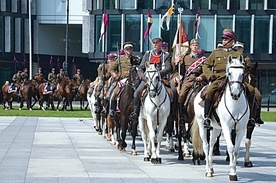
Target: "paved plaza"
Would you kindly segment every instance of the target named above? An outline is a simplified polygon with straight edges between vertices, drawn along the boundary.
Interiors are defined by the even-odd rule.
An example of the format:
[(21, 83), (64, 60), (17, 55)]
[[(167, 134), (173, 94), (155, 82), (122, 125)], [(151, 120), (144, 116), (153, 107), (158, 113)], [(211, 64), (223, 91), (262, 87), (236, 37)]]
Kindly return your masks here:
[[(133, 157), (130, 153), (130, 136), (127, 140), (128, 146), (126, 152), (120, 152), (105, 139), (96, 132), (93, 127), (93, 121), (88, 118), (65, 118), (43, 117), (0, 117), (0, 183), (67, 183), (112, 182), (112, 183), (135, 182), (140, 183), (163, 182), (228, 182), (229, 167), (225, 160), (225, 141), (221, 138), (221, 156), (214, 156), (214, 167), (215, 173), (213, 178), (204, 178), (205, 165), (193, 165), (190, 157), (182, 161), (177, 161), (177, 152), (171, 154), (164, 148), (165, 142), (162, 147), (162, 164), (156, 165), (143, 161), (143, 149), (141, 137), (137, 136), (137, 145), (138, 155)], [(245, 150), (244, 139), (242, 143), (239, 161), (237, 168), (239, 182), (275, 182), (276, 178), (276, 138), (275, 134), (276, 128), (276, 123), (267, 122), (260, 127), (256, 127), (253, 137), (251, 152), (251, 157), (254, 167), (250, 168), (243, 167), (243, 158)]]

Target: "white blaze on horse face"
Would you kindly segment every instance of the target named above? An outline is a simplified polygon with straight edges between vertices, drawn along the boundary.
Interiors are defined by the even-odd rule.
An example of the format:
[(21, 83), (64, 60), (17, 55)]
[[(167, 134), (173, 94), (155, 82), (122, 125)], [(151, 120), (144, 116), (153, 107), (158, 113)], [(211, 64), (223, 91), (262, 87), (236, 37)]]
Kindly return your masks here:
[(242, 63), (239, 59), (233, 59), (229, 66), (228, 75), (229, 84), (230, 90), (232, 95), (238, 98), (240, 95), (242, 90), (243, 90), (242, 86), (244, 74), (244, 67)]
[(153, 98), (157, 95), (161, 88), (161, 78), (160, 74), (156, 69), (154, 65), (155, 64), (150, 64), (146, 71), (146, 76), (148, 87), (149, 96), (152, 98)]

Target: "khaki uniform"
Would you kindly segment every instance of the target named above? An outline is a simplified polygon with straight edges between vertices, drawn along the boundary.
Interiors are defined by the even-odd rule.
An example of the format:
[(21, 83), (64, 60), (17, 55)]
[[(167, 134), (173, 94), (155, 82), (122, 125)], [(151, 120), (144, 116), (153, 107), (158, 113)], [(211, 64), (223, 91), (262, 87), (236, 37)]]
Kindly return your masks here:
[(82, 82), (83, 80), (83, 75), (81, 74), (76, 73), (73, 77), (74, 81), (75, 79), (77, 84), (79, 87)]
[(48, 74), (48, 81), (53, 84), (56, 84), (57, 80), (57, 75), (56, 74), (51, 72), (51, 73)]
[[(186, 97), (189, 91), (192, 87), (194, 82), (197, 77), (201, 77), (202, 78), (202, 82), (207, 82), (207, 80), (202, 70), (202, 66), (200, 65), (192, 71), (189, 75), (190, 76), (185, 76), (184, 82), (179, 93), (178, 103), (184, 103), (186, 99)], [(194, 56), (190, 55), (186, 55), (182, 61), (183, 63), (184, 66), (185, 64), (184, 70), (181, 71), (184, 73), (185, 73), (192, 64), (202, 57), (201, 55), (196, 55)], [(184, 59), (184, 63), (183, 61)]]
[[(171, 85), (173, 85), (175, 87), (177, 86), (177, 82), (175, 80), (176, 78), (179, 79), (179, 67), (178, 63), (176, 66), (175, 64), (175, 60), (174, 62), (175, 58), (173, 57), (172, 56), (171, 63), (171, 67), (172, 69), (170, 77), (170, 81)], [(180, 74), (183, 78), (184, 77), (186, 69), (185, 70), (185, 65), (183, 61), (183, 59), (179, 62), (180, 66)]]
[(17, 87), (22, 81), (22, 79), (20, 74), (14, 74), (12, 78), (12, 82), (13, 80)]
[[(226, 70), (227, 58), (230, 54), (234, 57), (238, 57), (238, 56), (242, 55), (242, 52), (231, 49), (230, 50), (226, 50), (222, 48), (213, 51), (209, 57), (206, 60), (202, 66), (203, 70), (203, 72), (208, 80), (212, 77), (210, 76), (215, 76), (216, 80), (212, 82), (207, 91), (206, 95), (206, 99), (213, 101), (212, 100), (214, 95), (218, 88), (218, 84), (223, 80), (225, 79), (226, 75)], [(248, 95), (250, 99), (253, 99), (255, 91), (253, 87), (251, 85), (247, 84), (246, 83), (249, 93), (247, 92)]]
[(28, 74), (26, 72), (22, 72), (21, 74), (21, 78), (23, 82), (27, 81), (28, 79)]
[[(119, 74), (119, 78), (122, 79), (127, 78), (129, 74), (129, 70), (132, 65), (139, 65), (140, 63), (140, 59), (138, 57), (134, 56), (132, 56), (129, 58), (125, 55), (124, 55), (119, 58), (120, 60), (120, 65), (118, 59), (110, 66), (109, 71), (110, 73), (114, 73)], [(120, 90), (120, 88), (121, 87), (117, 86), (116, 87), (113, 91), (112, 100), (114, 100), (116, 99), (118, 94)], [(120, 70), (119, 68), (120, 67)]]
[(59, 83), (62, 79), (63, 77), (64, 79), (65, 75), (64, 73), (60, 73), (58, 74), (57, 75), (57, 80)]

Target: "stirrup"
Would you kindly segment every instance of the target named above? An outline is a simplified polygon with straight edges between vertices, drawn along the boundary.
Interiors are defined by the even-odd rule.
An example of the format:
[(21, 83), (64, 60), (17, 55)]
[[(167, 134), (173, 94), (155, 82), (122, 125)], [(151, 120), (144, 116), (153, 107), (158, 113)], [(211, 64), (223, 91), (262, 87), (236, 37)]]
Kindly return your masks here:
[(115, 117), (116, 115), (114, 110), (110, 110), (109, 115), (111, 117)]
[(212, 127), (210, 126), (211, 120), (209, 117), (205, 117), (204, 120), (203, 124), (204, 128), (210, 129), (208, 128)]

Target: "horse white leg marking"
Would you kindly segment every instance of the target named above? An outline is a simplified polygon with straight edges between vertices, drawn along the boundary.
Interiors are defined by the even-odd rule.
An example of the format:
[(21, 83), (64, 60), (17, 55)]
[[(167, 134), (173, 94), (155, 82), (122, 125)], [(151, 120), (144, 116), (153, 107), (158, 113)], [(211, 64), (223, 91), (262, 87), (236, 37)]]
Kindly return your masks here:
[(245, 143), (246, 150), (245, 153), (245, 157), (244, 158), (245, 162), (250, 162), (249, 152), (251, 145), (251, 139), (246, 138)]

